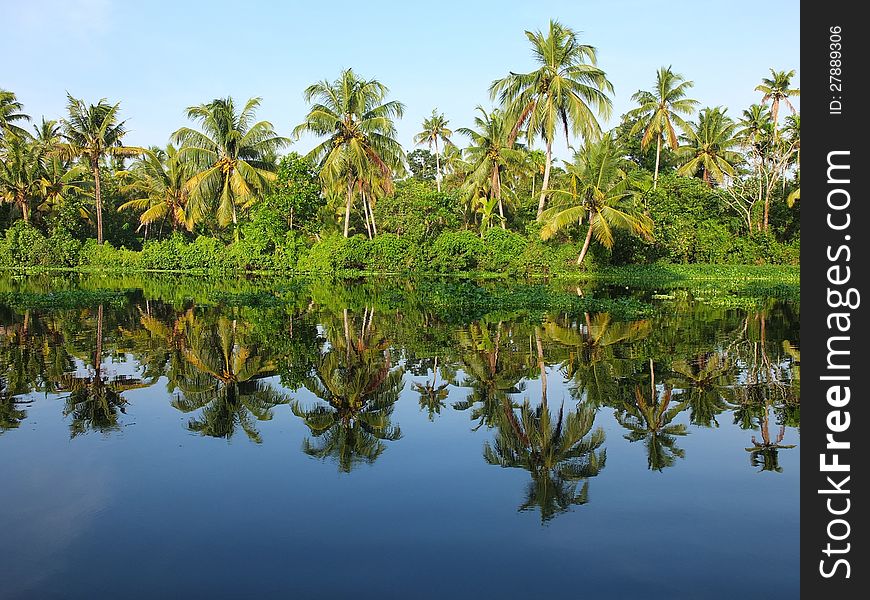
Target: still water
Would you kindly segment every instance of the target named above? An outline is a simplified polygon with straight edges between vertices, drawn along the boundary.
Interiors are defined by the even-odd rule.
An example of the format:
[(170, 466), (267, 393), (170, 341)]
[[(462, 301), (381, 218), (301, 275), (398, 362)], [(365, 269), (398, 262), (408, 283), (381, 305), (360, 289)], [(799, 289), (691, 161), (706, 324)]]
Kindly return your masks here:
[(531, 310), (431, 309), (400, 301), (406, 290), (362, 286), (292, 287), (264, 302), (254, 284), (235, 294), (168, 283), (96, 292), (67, 281), (64, 296), (27, 296), (58, 285), (21, 280), (0, 307), (0, 597), (75, 598), (119, 597), (488, 598), (792, 598), (798, 596), (799, 482), (799, 304), (771, 298), (733, 304), (699, 300), (688, 292), (634, 294), (653, 306), (641, 316)]

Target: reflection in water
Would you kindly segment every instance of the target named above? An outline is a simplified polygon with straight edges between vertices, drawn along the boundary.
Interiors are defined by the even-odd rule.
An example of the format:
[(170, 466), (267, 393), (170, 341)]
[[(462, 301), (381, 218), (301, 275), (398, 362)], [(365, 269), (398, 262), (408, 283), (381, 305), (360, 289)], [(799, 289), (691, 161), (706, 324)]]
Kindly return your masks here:
[[(588, 478), (596, 476), (605, 465), (606, 452), (601, 448), (605, 439), (604, 429), (598, 428), (591, 432), (596, 411), (586, 407), (566, 413), (561, 405), (554, 420), (546, 401), (532, 409), (528, 401), (524, 402), (517, 413), (508, 401), (504, 400), (496, 436), (492, 445), (488, 441), (484, 447), (484, 457), (487, 463), (504, 467), (520, 468), (528, 471), (531, 477), (524, 502), (519, 510), (538, 510), (543, 523), (572, 506), (584, 504), (588, 501)], [(578, 492), (577, 487), (582, 480), (583, 484)]]
[[(393, 415), (409, 373), (426, 377), (408, 386), (429, 421), (449, 410), (467, 411), (474, 431), (491, 431), (485, 454), (488, 463), (527, 469), (533, 478), (524, 507), (537, 507), (544, 521), (586, 499), (587, 480), (603, 467), (604, 439), (591, 429), (597, 411), (610, 408), (629, 442), (643, 441), (648, 469), (661, 473), (686, 456), (678, 438), (721, 425), (723, 413), (737, 426), (751, 431), (750, 464), (764, 471), (779, 472), (778, 451), (792, 447), (789, 430), (800, 426), (800, 379), (796, 305), (772, 300), (752, 311), (718, 309), (682, 299), (641, 320), (617, 320), (607, 313), (529, 315), (526, 311), (492, 313), (466, 323), (446, 322), (424, 308), (390, 309), (371, 288), (313, 288), (305, 292), (287, 292), (284, 303), (222, 306), (188, 300), (169, 303), (146, 299), (79, 309), (45, 311), (0, 307), (0, 432), (18, 428), (27, 417), (32, 391), (60, 395), (73, 437), (92, 430), (108, 434), (118, 429), (120, 416), (133, 409), (123, 391), (165, 382), (174, 409), (192, 414), (186, 428), (205, 436), (232, 439), (239, 430), (252, 442), (263, 442), (258, 422), (272, 420), (276, 407), (286, 404), (311, 432), (301, 445), (306, 454), (335, 462), (342, 473), (373, 462), (403, 434)], [(108, 374), (104, 362), (131, 362), (136, 375)], [(532, 382), (541, 395), (534, 401), (519, 399)], [(447, 401), (451, 389), (468, 395), (451, 405)], [(304, 394), (313, 394), (317, 402), (304, 401)], [(558, 412), (547, 405), (558, 400)]]
[(261, 444), (262, 440), (254, 420), (265, 421), (272, 419), (272, 408), (287, 403), (289, 399), (257, 379), (275, 373), (275, 364), (260, 352), (257, 344), (249, 344), (245, 338), (246, 326), (239, 324), (237, 320), (220, 317), (213, 321), (203, 319), (185, 321), (182, 354), (186, 362), (173, 378), (180, 392), (172, 402), (173, 407), (186, 413), (202, 409), (199, 417), (190, 419), (187, 426), (190, 430), (206, 436), (230, 439), (239, 426), (251, 441)]
[(358, 333), (354, 321), (347, 310), (343, 310), (341, 335), (329, 337), (332, 345), (314, 366), (313, 373), (304, 386), (324, 403), (305, 408), (297, 401), (292, 404), (293, 413), (302, 419), (315, 438), (303, 441), (303, 451), (312, 457), (335, 460), (341, 472), (349, 472), (359, 463), (373, 463), (385, 450), (384, 441), (395, 441), (401, 438), (400, 427), (391, 425), (391, 416), (402, 389), (404, 372), (401, 368), (393, 368), (389, 344), (373, 324), (374, 311), (365, 310)]
[(617, 422), (629, 432), (624, 435), (630, 442), (643, 441), (646, 450), (648, 469), (660, 471), (664, 468), (673, 466), (677, 458), (683, 458), (685, 453), (677, 444), (677, 437), (688, 435), (686, 424), (672, 422), (687, 407), (686, 401), (671, 406), (673, 390), (671, 383), (665, 383), (661, 392), (656, 383), (653, 359), (649, 358), (649, 380), (648, 385), (637, 384), (633, 385), (633, 395), (630, 400), (626, 399), (616, 414)]

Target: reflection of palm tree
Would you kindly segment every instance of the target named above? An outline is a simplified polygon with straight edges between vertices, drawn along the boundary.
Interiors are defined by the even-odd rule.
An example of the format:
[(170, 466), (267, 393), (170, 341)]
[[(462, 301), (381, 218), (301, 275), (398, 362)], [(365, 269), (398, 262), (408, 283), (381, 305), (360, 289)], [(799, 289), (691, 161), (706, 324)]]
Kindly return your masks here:
[(29, 405), (33, 401), (23, 401), (11, 393), (7, 386), (5, 379), (0, 378), (0, 434), (8, 430), (18, 428), (21, 422), (26, 416), (26, 411), (20, 408), (25, 405)]
[[(519, 382), (525, 374), (525, 364), (512, 364), (505, 360), (502, 350), (502, 340), (504, 329), (502, 322), (495, 323), (494, 332), (490, 332), (490, 324), (485, 322), (471, 324), (467, 330), (460, 333), (460, 343), (463, 349), (461, 360), (466, 378), (461, 384), (465, 387), (469, 387), (473, 390), (465, 400), (452, 404), (455, 410), (466, 410), (475, 407), (471, 415), (472, 421), (477, 421), (476, 430), (482, 426), (492, 427), (500, 410), (503, 399), (510, 395), (522, 392), (524, 386)], [(508, 357), (515, 357), (518, 353), (508, 352)]]
[(447, 386), (450, 385), (446, 382), (439, 385), (437, 382), (438, 372), (438, 358), (436, 355), (433, 370), (433, 378), (431, 382), (427, 381), (423, 384), (417, 383), (413, 384), (414, 391), (420, 394), (419, 402), (421, 410), (426, 408), (429, 420), (433, 422), (435, 414), (440, 415), (442, 409), (445, 405), (445, 401), (448, 396)]
[(769, 430), (769, 419), (767, 407), (765, 408), (761, 426), (761, 442), (753, 435), (751, 439), (753, 447), (745, 449), (750, 453), (750, 462), (753, 467), (760, 467), (760, 471), (770, 471), (781, 473), (783, 468), (779, 466), (778, 457), (778, 451), (781, 449), (790, 449), (795, 447), (795, 445), (780, 445), (785, 435), (785, 424), (781, 425), (779, 431), (775, 440), (771, 442)]
[(247, 345), (237, 322), (221, 317), (212, 327), (201, 321), (186, 324), (184, 358), (192, 369), (180, 375), (178, 386), (182, 393), (171, 404), (184, 413), (202, 409), (201, 417), (189, 420), (188, 428), (203, 435), (230, 439), (239, 425), (249, 438), (258, 444), (262, 441), (251, 417), (261, 421), (272, 419), (271, 408), (287, 402), (286, 397), (256, 379), (275, 372), (274, 363), (259, 353), (257, 345)]
[[(605, 438), (605, 432), (600, 427), (588, 435), (593, 425), (595, 413), (589, 406), (565, 415), (561, 406), (554, 421), (545, 402), (532, 411), (528, 400), (524, 402), (517, 415), (509, 402), (505, 400), (498, 432), (493, 445), (486, 443), (484, 447), (484, 458), (489, 464), (528, 470), (531, 476), (525, 500), (519, 510), (539, 510), (542, 523), (576, 505), (586, 504), (588, 498), (588, 479), (598, 474), (605, 464), (606, 452), (600, 448)], [(577, 486), (582, 480), (583, 484), (578, 493)]]
[(678, 377), (679, 385), (685, 385), (686, 389), (679, 394), (680, 400), (684, 395), (690, 410), (690, 420), (693, 424), (705, 427), (718, 426), (717, 415), (727, 410), (727, 405), (721, 393), (733, 383), (733, 364), (722, 354), (712, 352), (702, 354), (692, 361), (679, 360), (674, 362), (671, 367)]
[(659, 471), (674, 464), (676, 458), (684, 458), (685, 452), (676, 445), (676, 437), (687, 435), (687, 427), (683, 424), (672, 424), (673, 419), (686, 407), (686, 403), (680, 403), (669, 409), (672, 397), (672, 388), (670, 384), (664, 384), (664, 392), (660, 398), (656, 386), (653, 362), (650, 358), (650, 399), (646, 398), (640, 384), (634, 387), (634, 403), (625, 402), (622, 410), (617, 412), (616, 419), (628, 432), (624, 437), (632, 442), (643, 440), (646, 448), (649, 469)]
[(71, 438), (91, 430), (105, 434), (119, 429), (118, 419), (120, 414), (124, 414), (128, 403), (122, 396), (123, 391), (147, 386), (140, 379), (123, 376), (110, 378), (102, 373), (104, 307), (101, 303), (97, 309), (97, 314), (93, 371), (89, 371), (87, 375), (78, 376), (73, 373), (64, 374), (60, 379), (58, 390), (69, 392), (65, 399), (64, 416), (72, 416), (72, 421), (70, 425)]
[(562, 369), (566, 378), (576, 381), (571, 388), (572, 395), (579, 401), (585, 395), (587, 401), (598, 403), (609, 394), (608, 388), (614, 383), (614, 378), (621, 374), (620, 361), (612, 355), (612, 348), (622, 343), (630, 343), (648, 336), (652, 328), (650, 321), (644, 320), (627, 322), (613, 321), (608, 313), (599, 313), (592, 315), (584, 313), (584, 323), (566, 325), (553, 320), (543, 324), (545, 336), (568, 350), (568, 356), (562, 363)]
[(292, 404), (293, 413), (302, 419), (317, 441), (305, 439), (302, 451), (311, 456), (322, 459), (331, 458), (337, 462), (341, 472), (349, 472), (361, 462), (372, 464), (385, 450), (384, 441), (395, 441), (401, 438), (401, 430), (389, 422), (403, 384), (403, 373), (402, 369), (392, 370), (389, 350), (365, 347), (361, 344), (352, 344), (344, 350), (333, 348), (326, 352), (315, 367), (313, 376), (306, 381), (306, 388), (326, 404), (305, 408), (297, 401)]

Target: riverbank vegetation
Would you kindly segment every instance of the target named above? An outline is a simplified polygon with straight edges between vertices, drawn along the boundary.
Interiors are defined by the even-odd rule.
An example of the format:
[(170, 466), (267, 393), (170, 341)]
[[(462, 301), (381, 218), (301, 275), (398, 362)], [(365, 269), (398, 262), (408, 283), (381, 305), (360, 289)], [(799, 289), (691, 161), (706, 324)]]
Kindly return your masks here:
[[(488, 86), (493, 107), (479, 107), (473, 123), (456, 124), (436, 109), (422, 123), (413, 148), (402, 148), (395, 129), (406, 108), (382, 82), (348, 69), (303, 90), (310, 112), (280, 126), (256, 118), (260, 100), (214, 99), (186, 109), (187, 123), (171, 134), (164, 147), (140, 148), (128, 144), (120, 103), (100, 100), (93, 105), (69, 94), (67, 114), (34, 124), (16, 93), (0, 89), (0, 268), (65, 268), (85, 270), (323, 273), (348, 276), (369, 273), (495, 273), (519, 276), (568, 276), (626, 265), (690, 263), (796, 265), (799, 257), (800, 117), (792, 103), (794, 70), (761, 73), (757, 102), (737, 115), (692, 98), (693, 82), (668, 65), (650, 76), (649, 86), (631, 96), (635, 106), (608, 132), (614, 90), (591, 45), (575, 31), (553, 20), (544, 31), (526, 32), (534, 60), (528, 65), (509, 65), (509, 74)], [(560, 161), (553, 154), (553, 144), (561, 135), (575, 154)], [(294, 152), (293, 144), (302, 136), (316, 141), (310, 153)]]

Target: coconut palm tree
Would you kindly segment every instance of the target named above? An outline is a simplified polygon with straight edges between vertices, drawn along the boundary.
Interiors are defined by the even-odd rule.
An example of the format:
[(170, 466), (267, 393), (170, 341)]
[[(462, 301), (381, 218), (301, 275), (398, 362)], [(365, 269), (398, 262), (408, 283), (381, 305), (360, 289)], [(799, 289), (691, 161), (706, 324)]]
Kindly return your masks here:
[(84, 101), (67, 94), (68, 103), (67, 107), (68, 115), (62, 122), (62, 134), (64, 142), (61, 146), (63, 155), (69, 159), (81, 157), (89, 164), (94, 180), (94, 190), (97, 236), (98, 243), (103, 244), (102, 194), (101, 183), (101, 162), (105, 157), (116, 158), (131, 157), (142, 153), (143, 149), (136, 147), (128, 147), (121, 144), (126, 133), (125, 122), (118, 120), (120, 103), (111, 105), (103, 98), (96, 104), (87, 105)]
[(203, 221), (213, 210), (219, 227), (225, 227), (232, 223), (234, 227), (234, 234), (238, 239), (238, 209), (249, 209), (277, 178), (274, 160), (275, 153), (289, 143), (288, 139), (277, 135), (269, 121), (254, 121), (255, 113), (261, 102), (260, 98), (250, 98), (239, 112), (232, 97), (227, 97), (187, 108), (186, 114), (189, 119), (199, 123), (201, 131), (187, 127), (180, 128), (171, 136), (174, 142), (181, 145), (177, 160), (189, 162), (194, 173), (186, 183), (188, 197), (185, 207), (185, 219), (194, 222)]
[(304, 121), (293, 130), (297, 138), (305, 133), (325, 138), (306, 156), (319, 164), (321, 177), (327, 187), (343, 184), (345, 193), (344, 237), (349, 236), (351, 210), (355, 196), (355, 184), (359, 179), (376, 174), (380, 176), (386, 193), (391, 193), (393, 175), (404, 172), (404, 153), (396, 137), (394, 119), (401, 118), (404, 112), (404, 105), (396, 100), (386, 101), (388, 88), (375, 79), (366, 80), (357, 76), (352, 69), (345, 69), (334, 82), (323, 80), (308, 87), (304, 93), (305, 100), (312, 105)]
[(440, 414), (445, 405), (445, 401), (449, 393), (447, 389), (449, 382), (438, 384), (438, 376), (439, 372), (438, 361), (438, 355), (434, 360), (433, 373), (432, 382), (427, 380), (424, 384), (418, 383), (414, 383), (412, 387), (420, 396), (419, 403), (421, 410), (425, 408), (428, 412), (428, 419), (433, 422), (435, 414)]
[(661, 150), (664, 142), (672, 151), (678, 147), (678, 139), (674, 125), (682, 129), (686, 129), (686, 124), (681, 115), (689, 115), (699, 102), (686, 97), (688, 91), (695, 83), (685, 80), (682, 75), (673, 72), (670, 66), (660, 68), (656, 76), (656, 84), (653, 90), (647, 91), (641, 90), (632, 95), (632, 100), (638, 103), (639, 107), (629, 112), (628, 117), (637, 119), (631, 131), (631, 136), (643, 131), (641, 143), (642, 149), (646, 149), (654, 138), (656, 143), (656, 157), (653, 182), (653, 188), (656, 188), (659, 171)]
[[(587, 407), (566, 414), (561, 406), (554, 418), (545, 402), (533, 409), (527, 399), (517, 414), (509, 401), (503, 401), (498, 431), (493, 444), (486, 442), (484, 446), (484, 458), (488, 464), (509, 468), (519, 468), (529, 471), (531, 479), (521, 511), (538, 509), (543, 523), (564, 512), (574, 505), (582, 505), (588, 501), (588, 479), (599, 474), (606, 461), (606, 452), (601, 447), (605, 440), (604, 430), (599, 427), (593, 430), (595, 411)], [(583, 485), (578, 493), (577, 487), (581, 481)]]
[(38, 147), (26, 132), (22, 135), (9, 135), (4, 138), (2, 145), (2, 160), (0, 160), (0, 201), (13, 204), (20, 213), (25, 222), (30, 222), (31, 204), (39, 196), (41, 169), (41, 154)]
[(442, 176), (440, 164), (440, 158), (439, 141), (443, 142), (445, 149), (454, 144), (449, 137), (454, 133), (447, 126), (449, 122), (442, 114), (437, 112), (437, 109), (433, 109), (431, 116), (424, 119), (422, 126), (423, 130), (414, 136), (414, 140), (415, 144), (420, 145), (426, 143), (432, 152), (433, 148), (436, 161), (436, 181), (437, 191), (441, 192), (441, 186)]
[(29, 121), (30, 117), (22, 112), (23, 104), (17, 100), (16, 96), (13, 92), (0, 88), (0, 139), (3, 139), (7, 133), (17, 136), (23, 135), (26, 131), (14, 123), (17, 121)]
[(87, 173), (87, 168), (82, 165), (73, 164), (56, 154), (51, 153), (44, 155), (40, 173), (39, 190), (38, 196), (41, 202), (37, 207), (38, 211), (50, 213), (56, 211), (75, 196), (85, 194), (85, 189)]
[(189, 197), (189, 189), (187, 182), (188, 165), (173, 144), (168, 144), (165, 149), (154, 148), (147, 150), (136, 164), (122, 176), (126, 183), (120, 188), (123, 193), (133, 195), (135, 198), (118, 207), (118, 211), (129, 210), (140, 210), (140, 229), (158, 221), (162, 222), (168, 217), (173, 230), (185, 228), (189, 231), (193, 230), (194, 222), (186, 210)]
[(778, 127), (778, 115), (780, 102), (784, 102), (790, 110), (792, 114), (796, 114), (796, 109), (790, 101), (789, 97), (797, 97), (801, 94), (799, 88), (791, 88), (791, 80), (796, 74), (795, 70), (785, 71), (776, 71), (770, 68), (771, 77), (766, 77), (762, 79), (762, 83), (757, 86), (755, 90), (763, 93), (762, 104), (771, 103), (771, 115), (773, 124), (774, 138), (778, 137), (777, 131)]
[(715, 183), (722, 184), (727, 176), (732, 177), (736, 175), (735, 167), (741, 160), (740, 154), (734, 150), (741, 142), (737, 132), (737, 124), (726, 114), (726, 110), (719, 107), (707, 107), (699, 113), (697, 122), (688, 122), (681, 138), (684, 144), (677, 149), (677, 154), (683, 161), (677, 172), (685, 176), (695, 176), (700, 172), (703, 180), (711, 187)]
[(503, 197), (503, 184), (505, 171), (523, 168), (525, 159), (524, 153), (511, 134), (510, 126), (503, 112), (497, 109), (487, 113), (482, 107), (478, 106), (479, 115), (475, 117), (475, 129), (459, 128), (456, 132), (469, 137), (471, 142), (465, 153), (472, 169), (463, 187), (466, 197), (480, 199), (484, 197), (497, 205), (502, 227), (506, 228)]
[(551, 19), (547, 31), (525, 32), (530, 42), (537, 69), (528, 73), (510, 73), (507, 77), (494, 81), (490, 87), (491, 97), (502, 103), (514, 125), (513, 130), (514, 137), (523, 128), (526, 132), (526, 138), (530, 142), (537, 137), (542, 138), (546, 146), (546, 161), (537, 214), (539, 219), (544, 210), (552, 165), (552, 144), (556, 136), (556, 128), (561, 125), (567, 139), (570, 131), (576, 136), (582, 136), (586, 141), (595, 137), (601, 132), (597, 117), (609, 119), (612, 103), (607, 94), (613, 92), (613, 88), (604, 71), (597, 67), (597, 53), (593, 46), (580, 43), (578, 33)]
[(570, 189), (561, 191), (562, 202), (544, 212), (540, 219), (544, 224), (541, 230), (541, 237), (546, 240), (565, 228), (582, 223), (585, 219), (588, 225), (586, 237), (577, 261), (578, 265), (582, 264), (593, 238), (607, 248), (612, 248), (614, 242), (613, 229), (625, 229), (648, 240), (652, 237), (652, 220), (646, 215), (641, 213), (635, 200), (639, 197), (637, 171), (630, 171), (614, 135), (610, 133), (598, 141), (586, 143), (575, 155), (573, 163), (566, 167), (570, 180)]

